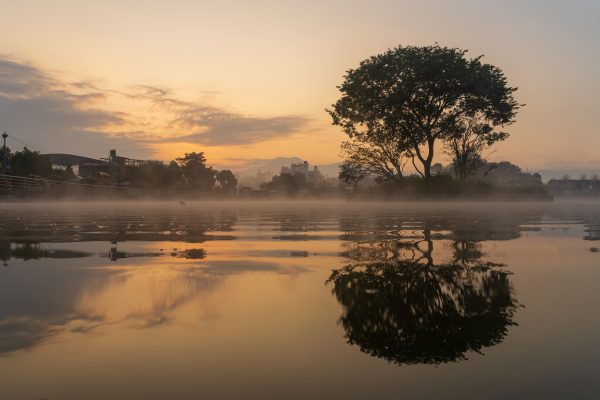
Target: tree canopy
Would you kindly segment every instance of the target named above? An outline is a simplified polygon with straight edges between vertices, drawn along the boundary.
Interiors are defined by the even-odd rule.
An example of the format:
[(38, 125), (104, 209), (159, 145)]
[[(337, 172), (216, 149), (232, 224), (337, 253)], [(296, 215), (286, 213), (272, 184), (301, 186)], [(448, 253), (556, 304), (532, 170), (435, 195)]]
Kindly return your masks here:
[[(437, 140), (446, 140), (462, 132), (465, 127), (465, 118), (477, 118), (479, 125), (491, 130), (512, 123), (520, 106), (512, 95), (516, 89), (509, 86), (503, 72), (497, 67), (481, 62), (481, 56), (468, 59), (466, 50), (436, 46), (400, 46), (362, 61), (358, 68), (348, 70), (339, 89), (342, 95), (329, 111), (334, 125), (340, 125), (350, 140), (342, 146), (349, 163), (359, 162), (365, 171), (384, 178), (402, 177), (401, 169), (408, 158), (425, 178), (429, 178)], [(383, 165), (392, 166), (388, 171)]]
[(45, 156), (36, 151), (31, 151), (25, 146), (22, 151), (18, 151), (10, 155), (9, 162), (9, 169), (11, 174), (22, 176), (35, 176), (47, 178), (53, 173), (52, 165), (49, 159)]
[(191, 153), (187, 153), (182, 157), (176, 159), (177, 163), (182, 170), (185, 178), (190, 186), (196, 190), (205, 191), (211, 190), (214, 186), (216, 178), (216, 171), (211, 167), (206, 166), (206, 159), (203, 152), (196, 153), (195, 151)]
[(455, 176), (460, 180), (465, 180), (474, 174), (478, 168), (485, 164), (485, 161), (483, 152), (497, 142), (505, 140), (509, 135), (505, 132), (499, 132), (489, 125), (485, 123), (481, 123), (477, 116), (467, 118), (463, 118), (462, 126), (444, 140), (444, 152), (448, 155), (452, 157), (452, 164)]
[(216, 179), (220, 186), (222, 192), (227, 193), (234, 193), (237, 185), (237, 179), (231, 170), (220, 170), (216, 175)]

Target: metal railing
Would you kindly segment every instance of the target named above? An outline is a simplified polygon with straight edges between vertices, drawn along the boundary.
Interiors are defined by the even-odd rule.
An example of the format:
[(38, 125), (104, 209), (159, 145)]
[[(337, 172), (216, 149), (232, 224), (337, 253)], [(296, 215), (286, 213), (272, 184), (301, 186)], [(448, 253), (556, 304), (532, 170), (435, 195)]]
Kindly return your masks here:
[(19, 197), (61, 198), (65, 197), (98, 198), (108, 197), (115, 198), (149, 198), (164, 199), (169, 198), (192, 199), (200, 199), (223, 198), (218, 193), (206, 192), (200, 192), (196, 190), (185, 190), (169, 188), (152, 188), (109, 185), (103, 185), (61, 181), (35, 177), (26, 177), (0, 174), (0, 196)]
[(5, 175), (0, 175), (0, 193), (9, 193), (13, 192), (30, 193), (54, 193), (58, 194), (63, 193), (68, 194), (91, 193), (105, 194), (108, 193), (127, 193), (130, 188), (107, 185), (100, 185), (60, 181), (34, 177), (28, 177)]

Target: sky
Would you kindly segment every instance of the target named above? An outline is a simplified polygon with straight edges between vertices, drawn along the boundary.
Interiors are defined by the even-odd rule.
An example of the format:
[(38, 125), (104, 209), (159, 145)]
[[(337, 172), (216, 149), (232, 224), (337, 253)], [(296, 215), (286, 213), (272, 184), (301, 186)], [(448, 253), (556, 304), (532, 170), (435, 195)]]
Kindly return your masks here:
[(8, 144), (15, 149), (24, 143), (43, 153), (69, 153), (97, 157), (106, 156), (112, 147), (124, 156), (170, 160), (186, 152), (204, 151), (209, 163), (235, 167), (253, 160), (297, 156), (318, 165), (340, 161), (340, 143), (346, 138), (324, 110), (337, 100), (344, 73), (364, 59), (399, 45), (439, 45), (462, 48), (503, 70), (511, 86), (517, 86), (516, 100), (527, 105), (518, 112), (516, 122), (506, 130), (512, 135), (489, 155), (490, 160), (510, 160), (527, 170), (552, 169), (600, 169), (600, 135), (595, 121), (600, 105), (598, 67), (600, 60), (600, 1), (351, 1), (226, 1), (93, 1), (59, 0), (49, 1), (5, 0), (0, 3), (2, 22), (0, 38), (0, 130), (22, 141)]

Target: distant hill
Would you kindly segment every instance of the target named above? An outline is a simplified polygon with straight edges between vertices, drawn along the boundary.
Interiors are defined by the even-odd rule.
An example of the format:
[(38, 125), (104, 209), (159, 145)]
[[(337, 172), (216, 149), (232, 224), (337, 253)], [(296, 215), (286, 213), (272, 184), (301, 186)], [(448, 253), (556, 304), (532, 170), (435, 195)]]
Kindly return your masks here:
[(249, 162), (244, 168), (235, 171), (238, 175), (242, 177), (249, 176), (256, 176), (258, 172), (265, 173), (272, 176), (273, 175), (279, 174), (282, 166), (288, 166), (293, 163), (299, 163), (305, 161), (300, 158), (296, 157), (278, 157), (273, 159), (267, 160), (257, 160)]
[[(267, 173), (273, 175), (279, 174), (282, 167), (285, 166), (289, 166), (294, 163), (300, 163), (306, 160), (296, 157), (279, 157), (268, 160), (260, 160), (252, 161), (242, 168), (233, 169), (236, 174), (243, 177), (248, 176), (256, 176), (259, 171), (262, 173)], [(310, 164), (311, 168), (316, 165), (324, 176), (337, 177), (338, 173), (339, 163), (334, 163), (322, 165), (314, 164), (307, 160)]]

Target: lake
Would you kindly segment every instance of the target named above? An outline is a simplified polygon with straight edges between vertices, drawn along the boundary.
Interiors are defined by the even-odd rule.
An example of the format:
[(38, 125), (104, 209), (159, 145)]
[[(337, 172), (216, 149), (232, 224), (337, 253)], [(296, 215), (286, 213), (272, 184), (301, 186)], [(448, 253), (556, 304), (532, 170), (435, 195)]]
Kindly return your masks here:
[(0, 204), (0, 351), (0, 399), (426, 399), (447, 398), (474, 399), (539, 398), (600, 399), (600, 203), (498, 203), (470, 204), (301, 202), (279, 203), (128, 203)]

